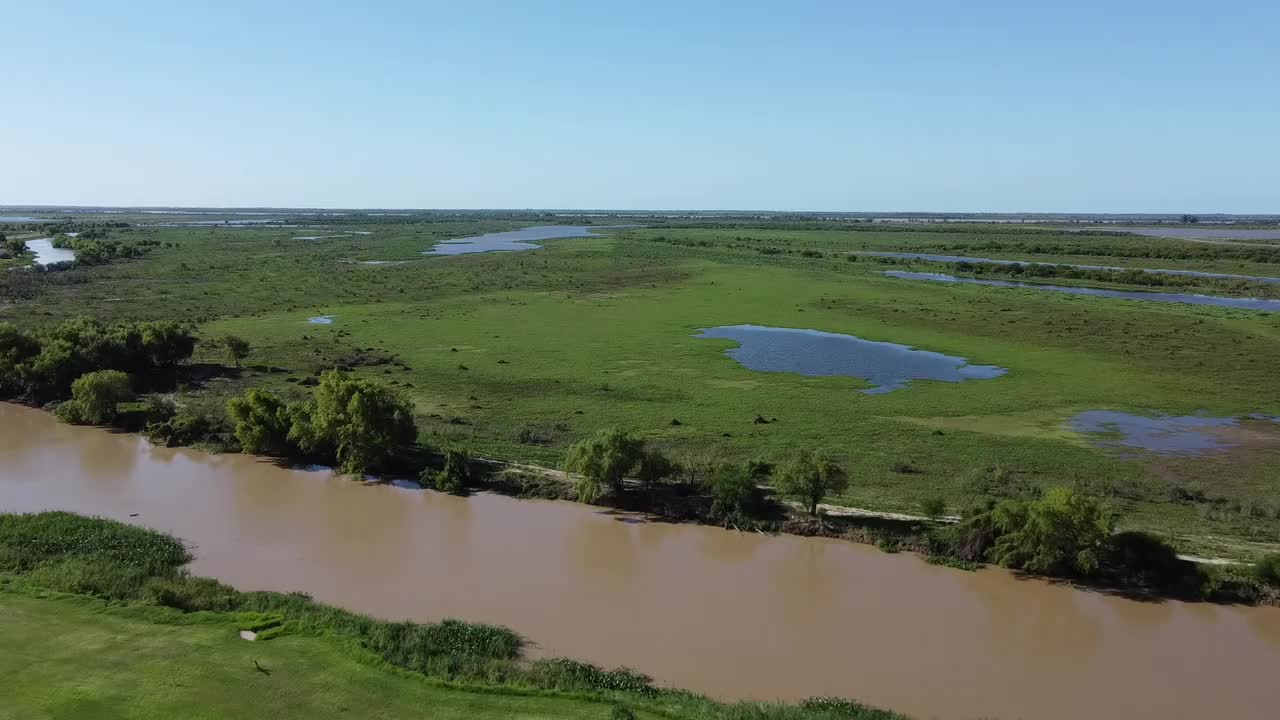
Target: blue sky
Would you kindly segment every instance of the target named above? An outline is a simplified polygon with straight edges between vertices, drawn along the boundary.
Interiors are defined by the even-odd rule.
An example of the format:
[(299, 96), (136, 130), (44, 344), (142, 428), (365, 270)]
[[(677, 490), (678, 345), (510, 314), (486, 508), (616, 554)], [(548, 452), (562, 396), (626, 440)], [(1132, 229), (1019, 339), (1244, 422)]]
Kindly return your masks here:
[(1173, 212), (1280, 212), (1280, 2), (897, 2), (536, 2), (76, 2), (3, 0), (0, 41), (0, 204), (382, 207), (531, 207), (702, 209)]

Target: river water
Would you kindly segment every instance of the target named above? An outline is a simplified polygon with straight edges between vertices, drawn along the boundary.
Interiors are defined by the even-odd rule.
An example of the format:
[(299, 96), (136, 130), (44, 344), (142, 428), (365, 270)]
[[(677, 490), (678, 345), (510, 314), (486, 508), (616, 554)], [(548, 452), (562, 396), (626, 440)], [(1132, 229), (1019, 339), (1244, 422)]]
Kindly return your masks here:
[(44, 412), (0, 403), (0, 511), (63, 509), (112, 517), (176, 533), (194, 544), (193, 570), (245, 589), (302, 590), (322, 600), (387, 618), (431, 620), (447, 616), (506, 624), (538, 643), (534, 654), (566, 655), (607, 665), (631, 665), (667, 683), (729, 698), (795, 699), (812, 695), (843, 695), (926, 718), (1271, 718), (1280, 704), (1280, 610), (1176, 603), (1140, 603), (989, 570), (972, 573), (928, 565), (916, 557), (840, 541), (739, 533), (698, 526), (655, 523), (571, 503), (521, 501), (486, 493), (463, 499), (429, 492), (360, 484), (315, 471), (288, 470), (254, 458), (154, 448), (136, 436), (62, 425)]

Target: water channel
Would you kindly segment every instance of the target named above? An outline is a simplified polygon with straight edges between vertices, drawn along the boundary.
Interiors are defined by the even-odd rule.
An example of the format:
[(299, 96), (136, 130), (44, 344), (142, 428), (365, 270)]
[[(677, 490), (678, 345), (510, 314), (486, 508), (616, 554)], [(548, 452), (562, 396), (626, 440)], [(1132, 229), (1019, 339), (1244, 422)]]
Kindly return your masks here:
[(251, 457), (152, 447), (137, 436), (60, 424), (46, 412), (0, 403), (0, 512), (62, 509), (111, 517), (172, 532), (194, 545), (193, 572), (218, 578), (243, 589), (304, 590), (321, 600), (387, 618), (431, 620), (449, 616), (508, 625), (536, 642), (535, 654), (570, 656), (606, 665), (630, 665), (667, 683), (727, 698), (795, 699), (816, 695), (846, 695), (923, 718), (1271, 718), (1280, 705), (1280, 609), (1134, 601), (1012, 575), (999, 569), (966, 572), (927, 564), (918, 558), (842, 541), (734, 532), (700, 526), (652, 522), (572, 503), (522, 501), (490, 494), (461, 498), (424, 491), (357, 483), (320, 471), (291, 470)]

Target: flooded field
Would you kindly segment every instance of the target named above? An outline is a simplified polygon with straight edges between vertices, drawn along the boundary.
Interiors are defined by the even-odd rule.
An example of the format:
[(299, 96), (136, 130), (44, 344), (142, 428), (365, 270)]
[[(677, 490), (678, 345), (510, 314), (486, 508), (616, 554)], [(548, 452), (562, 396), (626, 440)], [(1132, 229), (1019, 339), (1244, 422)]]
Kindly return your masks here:
[(1071, 418), (1068, 424), (1073, 431), (1096, 435), (1095, 444), (1104, 447), (1125, 447), (1145, 450), (1159, 454), (1180, 455), (1201, 455), (1207, 452), (1225, 450), (1235, 446), (1251, 432), (1241, 426), (1245, 420), (1255, 423), (1277, 423), (1280, 419), (1258, 416), (1243, 418), (1196, 415), (1178, 416), (1159, 414), (1147, 416), (1108, 410), (1094, 410), (1081, 413)]
[(1048, 284), (971, 278), (939, 273), (896, 271), (882, 271), (882, 275), (901, 279), (982, 285), (994, 287), (1021, 288), (1070, 294), (1159, 302), (1199, 305), (1206, 305), (1273, 312), (1280, 311), (1280, 300), (1256, 298), (1240, 298), (1181, 293), (1171, 293), (1115, 290), (1080, 286), (1065, 286)]
[(768, 372), (789, 372), (810, 376), (843, 376), (861, 378), (875, 385), (862, 393), (880, 394), (903, 388), (912, 380), (924, 379), (951, 382), (999, 377), (1008, 371), (1003, 368), (987, 365), (969, 365), (966, 359), (918, 349), (896, 343), (871, 341), (849, 335), (806, 329), (739, 325), (705, 329), (696, 337), (711, 339), (729, 339), (740, 344), (729, 350), (725, 353), (749, 369)]
[[(1120, 271), (1137, 269), (1147, 273), (1169, 275), (1225, 279), (1242, 280), (1280, 285), (1280, 277), (1255, 276), (1186, 270), (1147, 268), (1128, 268), (1111, 266), (1044, 262), (1040, 264), (1049, 264), (1089, 270), (1099, 270)], [(966, 262), (975, 264), (1028, 265), (1036, 264), (1035, 262), (1025, 261), (964, 256), (903, 252), (856, 252), (857, 255), (876, 257), (890, 257), (902, 259), (917, 259), (926, 261), (952, 263)]]
[(1224, 228), (1211, 226), (1199, 227), (1164, 227), (1152, 226), (1146, 227), (1105, 225), (1086, 228), (1063, 228), (1075, 232), (1089, 232), (1093, 231), (1122, 232), (1154, 237), (1190, 239), (1214, 239), (1244, 241), (1253, 240), (1280, 240), (1280, 229), (1273, 230)]
[(513, 231), (490, 233), (478, 236), (442, 241), (438, 243), (431, 249), (421, 254), (428, 255), (454, 255), (489, 252), (509, 252), (538, 249), (542, 247), (533, 241), (569, 238), (598, 236), (592, 229), (604, 229), (585, 226), (536, 226)]
[(53, 247), (51, 238), (26, 240), (27, 249), (35, 254), (34, 263), (38, 265), (47, 265), (62, 262), (74, 261), (76, 256), (74, 250)]
[(1061, 720), (1089, 717), (1258, 719), (1274, 717), (1280, 693), (1272, 675), (1280, 663), (1280, 609), (1140, 602), (1014, 576), (997, 568), (968, 573), (842, 541), (741, 533), (691, 525), (672, 525), (577, 504), (523, 501), (487, 494), (464, 498), (335, 478), (325, 471), (288, 470), (255, 458), (152, 447), (136, 436), (59, 424), (46, 412), (0, 403), (0, 511), (62, 509), (106, 516), (176, 533), (194, 544), (194, 570), (246, 589), (301, 590), (325, 601), (387, 618), (429, 620), (449, 616), (509, 625), (537, 642), (536, 654), (566, 655), (609, 665), (629, 664), (668, 683), (728, 698), (798, 698), (815, 695), (846, 695), (923, 718), (1031, 718)]

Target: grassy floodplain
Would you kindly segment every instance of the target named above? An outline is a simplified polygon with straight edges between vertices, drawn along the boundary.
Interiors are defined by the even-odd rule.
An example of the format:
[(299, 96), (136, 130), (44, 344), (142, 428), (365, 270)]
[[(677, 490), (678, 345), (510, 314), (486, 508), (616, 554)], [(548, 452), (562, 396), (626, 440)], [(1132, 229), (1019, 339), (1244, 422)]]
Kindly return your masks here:
[[(941, 494), (952, 508), (961, 507), (994, 477), (1041, 486), (1072, 485), (1109, 498), (1125, 514), (1121, 525), (1169, 533), (1182, 551), (1247, 559), (1280, 541), (1280, 441), (1268, 423), (1245, 422), (1242, 442), (1229, 452), (1187, 458), (1100, 449), (1064, 425), (1077, 412), (1093, 409), (1216, 415), (1280, 414), (1280, 314), (1061, 295), (1025, 290), (909, 282), (881, 276), (882, 262), (846, 258), (858, 250), (923, 251), (1038, 261), (1280, 275), (1280, 260), (1262, 249), (1102, 233), (1094, 235), (981, 224), (887, 226), (806, 219), (646, 220), (644, 228), (609, 231), (607, 237), (550, 241), (540, 251), (437, 257), (419, 255), (438, 240), (538, 224), (570, 224), (575, 219), (509, 215), (422, 215), (289, 218), (303, 227), (133, 227), (113, 236), (162, 242), (142, 258), (54, 274), (6, 300), (0, 318), (31, 326), (73, 316), (192, 319), (208, 339), (235, 332), (254, 345), (243, 372), (220, 372), (179, 392), (181, 402), (215, 408), (247, 386), (264, 386), (298, 397), (300, 381), (335, 364), (404, 389), (414, 400), (425, 442), (461, 446), (488, 458), (558, 465), (568, 445), (605, 425), (627, 427), (682, 459), (777, 459), (797, 448), (826, 448), (848, 468), (854, 481), (840, 503), (883, 510), (914, 512), (923, 498)], [(732, 342), (693, 338), (699, 328), (744, 323), (825, 330), (918, 347), (1010, 369), (1005, 377), (956, 384), (922, 381), (885, 395), (864, 395), (860, 379), (754, 372), (722, 354)], [(220, 349), (198, 349), (197, 360), (222, 363)], [(315, 315), (333, 315), (331, 326), (307, 323)]]

